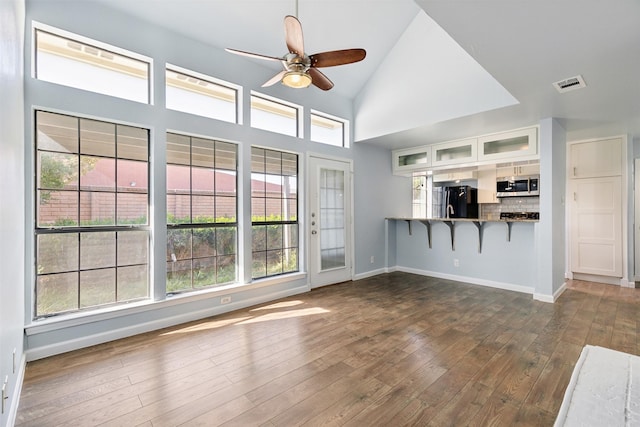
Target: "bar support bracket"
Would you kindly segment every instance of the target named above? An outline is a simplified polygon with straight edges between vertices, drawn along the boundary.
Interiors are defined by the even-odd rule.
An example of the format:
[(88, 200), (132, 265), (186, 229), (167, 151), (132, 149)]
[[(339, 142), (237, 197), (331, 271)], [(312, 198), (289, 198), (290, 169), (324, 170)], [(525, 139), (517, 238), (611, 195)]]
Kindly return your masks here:
[(432, 238), (431, 221), (427, 220), (419, 220), (426, 226), (427, 232), (427, 234), (428, 246), (430, 250), (432, 247)]
[(478, 231), (478, 253), (482, 253), (483, 233), (483, 229), (484, 223), (480, 221), (473, 221), (474, 225), (477, 227)]
[(448, 226), (450, 230), (451, 240), (451, 245), (452, 251), (455, 251), (455, 222), (451, 221), (444, 221), (442, 222)]

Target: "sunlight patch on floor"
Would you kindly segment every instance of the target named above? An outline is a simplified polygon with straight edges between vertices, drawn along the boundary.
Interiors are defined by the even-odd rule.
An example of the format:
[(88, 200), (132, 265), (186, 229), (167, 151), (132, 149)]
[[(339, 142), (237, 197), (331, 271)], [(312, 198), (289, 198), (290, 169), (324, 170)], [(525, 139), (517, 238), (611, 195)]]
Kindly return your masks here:
[(174, 330), (161, 334), (161, 336), (195, 332), (206, 330), (210, 330), (218, 328), (229, 325), (235, 324), (244, 320), (252, 318), (250, 316), (246, 316), (244, 317), (240, 317), (229, 319), (225, 319), (213, 321), (206, 322)]
[(281, 312), (267, 314), (250, 319), (239, 322), (236, 324), (247, 324), (268, 321), (300, 317), (318, 314), (329, 313), (330, 311), (326, 309), (318, 307), (313, 307), (313, 308), (294, 310), (285, 311)]
[(250, 310), (251, 312), (255, 311), (266, 310), (284, 308), (295, 306), (302, 304), (304, 304), (304, 302), (299, 300), (294, 300), (296, 301), (285, 301), (268, 305), (266, 306), (260, 307)]

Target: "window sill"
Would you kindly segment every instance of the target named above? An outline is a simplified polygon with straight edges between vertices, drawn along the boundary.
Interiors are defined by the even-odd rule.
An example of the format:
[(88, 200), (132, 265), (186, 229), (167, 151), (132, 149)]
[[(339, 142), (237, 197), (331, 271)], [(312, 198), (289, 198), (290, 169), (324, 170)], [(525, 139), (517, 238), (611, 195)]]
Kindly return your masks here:
[(86, 312), (82, 312), (48, 318), (35, 321), (25, 326), (25, 332), (27, 336), (48, 332), (80, 325), (93, 323), (173, 306), (208, 299), (216, 298), (221, 296), (284, 283), (307, 279), (307, 274), (302, 272), (263, 279), (244, 284), (233, 284), (205, 290), (172, 295), (163, 300), (153, 301), (147, 300)]

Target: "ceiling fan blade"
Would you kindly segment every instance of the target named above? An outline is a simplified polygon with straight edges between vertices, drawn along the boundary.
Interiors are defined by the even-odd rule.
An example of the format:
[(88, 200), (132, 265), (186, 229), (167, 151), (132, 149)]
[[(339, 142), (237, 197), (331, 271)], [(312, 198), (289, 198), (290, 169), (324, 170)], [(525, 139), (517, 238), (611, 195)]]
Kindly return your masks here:
[(286, 43), (290, 53), (294, 53), (300, 56), (304, 56), (304, 43), (303, 38), (302, 27), (300, 22), (295, 16), (288, 15), (284, 18), (285, 36)]
[(277, 74), (268, 81), (263, 84), (262, 87), (266, 87), (271, 86), (276, 83), (282, 80), (283, 77), (286, 72), (286, 70), (283, 70)]
[(235, 54), (259, 59), (275, 61), (283, 61), (283, 58), (269, 56), (260, 54), (252, 53), (235, 49), (227, 48), (225, 48), (226, 51)]
[(353, 63), (363, 60), (366, 55), (366, 51), (363, 49), (347, 49), (343, 50), (339, 50), (318, 53), (309, 56), (311, 63), (311, 67), (328, 67)]
[(318, 70), (314, 68), (309, 68), (308, 72), (312, 79), (312, 84), (321, 89), (326, 91), (331, 89), (334, 85), (323, 73)]

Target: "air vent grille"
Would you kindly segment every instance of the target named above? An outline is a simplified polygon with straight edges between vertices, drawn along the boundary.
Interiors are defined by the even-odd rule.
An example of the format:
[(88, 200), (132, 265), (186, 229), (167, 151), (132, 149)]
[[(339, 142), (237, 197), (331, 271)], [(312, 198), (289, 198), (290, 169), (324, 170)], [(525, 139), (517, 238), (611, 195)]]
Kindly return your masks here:
[(564, 93), (570, 91), (586, 87), (586, 83), (585, 82), (581, 75), (569, 78), (553, 83), (553, 85), (560, 93)]

